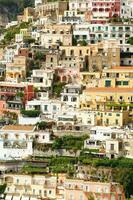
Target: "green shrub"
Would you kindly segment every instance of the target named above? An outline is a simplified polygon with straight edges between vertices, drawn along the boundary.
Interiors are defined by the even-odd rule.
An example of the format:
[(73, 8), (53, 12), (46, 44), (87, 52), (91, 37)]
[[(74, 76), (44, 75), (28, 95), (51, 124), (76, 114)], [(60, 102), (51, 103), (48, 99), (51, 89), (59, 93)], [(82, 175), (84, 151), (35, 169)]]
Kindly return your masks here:
[(21, 110), (21, 114), (25, 117), (38, 117), (39, 116), (41, 112), (38, 110)]

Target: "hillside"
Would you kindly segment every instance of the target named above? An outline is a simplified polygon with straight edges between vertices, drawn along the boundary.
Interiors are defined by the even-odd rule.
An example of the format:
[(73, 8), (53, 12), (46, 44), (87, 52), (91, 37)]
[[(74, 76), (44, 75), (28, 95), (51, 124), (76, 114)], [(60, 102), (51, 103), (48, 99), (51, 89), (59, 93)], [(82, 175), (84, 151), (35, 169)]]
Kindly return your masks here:
[(0, 25), (4, 24), (8, 21), (16, 19), (17, 14), (21, 14), (23, 11), (25, 7), (33, 6), (34, 4), (34, 0), (0, 0)]

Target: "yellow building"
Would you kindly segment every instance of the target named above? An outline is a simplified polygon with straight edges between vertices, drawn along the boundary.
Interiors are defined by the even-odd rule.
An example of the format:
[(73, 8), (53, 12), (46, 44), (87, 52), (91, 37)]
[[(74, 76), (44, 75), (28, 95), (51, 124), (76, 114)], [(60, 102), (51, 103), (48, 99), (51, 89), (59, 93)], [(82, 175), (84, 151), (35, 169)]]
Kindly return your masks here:
[(122, 66), (124, 67), (113, 67), (110, 69), (104, 69), (102, 72), (100, 83), (99, 82), (100, 87), (122, 87), (126, 88), (127, 87), (132, 88), (133, 86), (133, 67), (126, 67)]
[[(115, 66), (119, 66), (120, 64), (120, 49), (118, 44), (117, 41), (111, 40), (107, 41), (104, 41), (97, 44), (90, 44), (86, 46), (61, 46), (60, 49), (62, 53), (63, 56), (67, 57), (71, 57), (71, 59), (77, 57), (82, 60), (84, 58), (85, 58), (87, 67), (86, 68), (86, 72), (87, 70), (90, 72), (95, 72), (102, 71), (102, 69), (106, 67), (108, 68), (117, 65)], [(82, 67), (83, 66), (79, 67), (82, 68)]]
[(131, 104), (133, 104), (133, 86), (132, 88), (126, 87), (122, 88), (116, 87), (91, 87), (93, 88), (88, 88), (85, 90), (84, 90), (82, 95), (81, 96), (81, 108), (87, 108), (99, 110), (104, 110), (108, 107), (112, 108), (111, 109), (116, 107), (121, 109), (122, 111), (126, 106), (123, 105), (128, 105), (127, 107)]
[(6, 80), (13, 80), (11, 79), (17, 80), (18, 78), (22, 80), (23, 79), (26, 77), (26, 66), (27, 62), (26, 57), (22, 56), (15, 56), (13, 62), (14, 63), (7, 63), (6, 68)]
[(97, 111), (96, 114), (96, 119), (97, 125), (104, 126), (118, 126), (123, 127), (123, 126), (128, 124), (130, 121), (129, 115), (129, 111), (125, 111), (111, 110), (106, 110), (104, 111)]

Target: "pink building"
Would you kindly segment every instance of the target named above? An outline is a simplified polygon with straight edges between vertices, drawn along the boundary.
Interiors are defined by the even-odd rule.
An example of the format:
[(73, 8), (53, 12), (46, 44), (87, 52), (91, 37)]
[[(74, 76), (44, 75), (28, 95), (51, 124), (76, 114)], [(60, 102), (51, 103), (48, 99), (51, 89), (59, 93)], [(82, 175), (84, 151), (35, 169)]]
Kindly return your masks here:
[(65, 200), (87, 200), (92, 197), (92, 199), (97, 200), (125, 200), (125, 196), (124, 194), (123, 187), (118, 183), (109, 183), (93, 182), (81, 180), (70, 179), (66, 179), (64, 189), (65, 187)]
[(119, 17), (120, 15), (120, 0), (107, 0), (109, 1), (103, 0), (92, 0), (92, 20), (91, 22), (96, 24), (99, 23), (103, 24), (107, 22), (110, 18), (115, 17)]

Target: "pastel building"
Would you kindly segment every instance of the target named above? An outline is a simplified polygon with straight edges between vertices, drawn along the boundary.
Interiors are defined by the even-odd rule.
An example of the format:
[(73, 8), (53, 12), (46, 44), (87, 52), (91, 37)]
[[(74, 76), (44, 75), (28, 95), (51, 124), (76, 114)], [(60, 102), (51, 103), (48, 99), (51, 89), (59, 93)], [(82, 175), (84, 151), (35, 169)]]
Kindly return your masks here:
[(61, 94), (61, 102), (62, 102), (64, 103), (70, 107), (80, 108), (79, 107), (80, 95), (82, 90), (81, 85), (73, 84), (69, 84), (65, 86), (64, 89)]
[(31, 156), (33, 152), (32, 147), (32, 137), (34, 129), (34, 127), (32, 126), (23, 126), (15, 125), (17, 126), (11, 125), (7, 126), (4, 126), (0, 131), (0, 150), (1, 152), (0, 156), (0, 160), (12, 160), (26, 158), (29, 156)]
[(6, 68), (6, 80), (8, 81), (17, 80), (15, 81), (20, 80), (24, 80), (22, 79), (26, 78), (27, 65), (27, 61), (25, 56), (15, 56), (12, 63), (7, 63)]
[(2, 106), (4, 104), (3, 110), (19, 110), (24, 107), (25, 103), (29, 100), (33, 99), (34, 97), (34, 92), (33, 85), (29, 83), (20, 83), (4, 82), (0, 82), (0, 105), (2, 102)]
[(117, 183), (108, 183), (92, 182), (81, 180), (66, 179), (64, 187), (65, 187), (65, 200), (88, 200), (88, 198), (90, 198), (102, 200), (108, 200), (112, 199), (116, 200), (119, 199), (123, 200), (125, 199), (124, 194), (123, 188)]
[(103, 0), (92, 0), (92, 12), (93, 18), (92, 23), (99, 23), (103, 24), (107, 22), (110, 18), (115, 17), (119, 17), (120, 15), (120, 0), (112, 0), (114, 1), (110, 0), (109, 1)]
[(45, 198), (55, 199), (56, 197), (56, 192), (57, 178), (53, 176), (34, 175), (34, 176), (27, 175), (21, 174), (6, 174), (3, 179), (3, 183), (5, 183), (7, 184), (6, 193), (7, 193), (6, 200), (12, 199), (12, 198), (16, 200), (27, 200), (25, 199), (37, 200), (40, 198), (46, 199)]
[(32, 73), (31, 77), (31, 81), (34, 86), (35, 87), (39, 89), (41, 88), (45, 89), (46, 88), (51, 88), (53, 82), (53, 78), (54, 72), (53, 70), (43, 70), (39, 69), (41, 70), (33, 70)]

